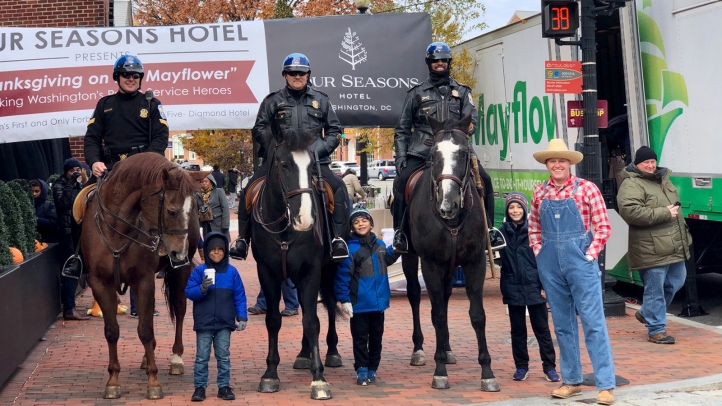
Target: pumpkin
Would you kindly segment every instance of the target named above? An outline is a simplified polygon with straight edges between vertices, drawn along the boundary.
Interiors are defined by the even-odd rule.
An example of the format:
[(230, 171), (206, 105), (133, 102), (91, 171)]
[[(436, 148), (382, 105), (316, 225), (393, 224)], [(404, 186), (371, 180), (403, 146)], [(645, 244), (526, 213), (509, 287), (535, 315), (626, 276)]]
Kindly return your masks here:
[(37, 240), (35, 240), (35, 252), (39, 252), (48, 247), (48, 244), (46, 243), (42, 243)]
[(23, 262), (24, 258), (20, 250), (14, 247), (9, 247), (9, 249), (12, 255), (14, 264), (19, 264), (19, 263)]

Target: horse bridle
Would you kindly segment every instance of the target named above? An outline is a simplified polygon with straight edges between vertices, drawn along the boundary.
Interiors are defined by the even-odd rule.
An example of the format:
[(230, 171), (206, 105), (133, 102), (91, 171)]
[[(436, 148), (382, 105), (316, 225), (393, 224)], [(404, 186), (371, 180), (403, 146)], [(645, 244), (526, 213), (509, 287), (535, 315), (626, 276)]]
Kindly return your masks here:
[[(141, 226), (140, 227), (133, 224), (109, 210), (105, 205), (101, 196), (101, 189), (107, 177), (107, 172), (102, 177), (98, 179), (98, 185), (96, 190), (99, 206), (99, 210), (96, 211), (95, 220), (97, 228), (103, 242), (113, 255), (114, 259), (114, 274), (116, 289), (122, 296), (126, 293), (128, 286), (127, 284), (121, 288), (119, 273), (119, 263), (120, 255), (134, 242), (140, 246), (153, 252), (157, 251), (161, 242), (163, 241), (163, 235), (181, 235), (188, 234), (188, 228), (184, 229), (166, 229), (163, 218), (164, 199), (166, 189), (165, 185), (159, 190), (141, 198), (141, 203), (151, 197), (159, 194), (158, 219), (158, 228), (150, 228), (147, 233), (142, 229), (142, 217), (139, 215), (138, 222)], [(109, 228), (116, 233), (128, 240), (120, 249), (114, 249), (103, 233), (100, 223), (101, 221)], [(132, 236), (128, 235), (118, 230), (110, 224), (109, 224), (104, 215), (109, 214), (114, 218), (132, 229), (136, 233)], [(169, 255), (170, 262), (173, 268), (178, 268), (189, 264), (189, 260), (187, 256), (185, 262), (174, 263)], [(150, 241), (150, 244), (143, 243), (136, 238), (141, 235)]]
[[(466, 166), (464, 170), (464, 175), (462, 179), (460, 179), (456, 176), (452, 174), (442, 174), (435, 178), (430, 176), (432, 191), (430, 198), (433, 202), (435, 199), (435, 191), (438, 190), (438, 183), (444, 180), (451, 180), (459, 185), (460, 191), (462, 197), (460, 207), (463, 208), (466, 193), (469, 186), (470, 159), (466, 159)], [(462, 131), (457, 129), (450, 130), (441, 130), (434, 134), (434, 138), (440, 133), (446, 131), (452, 131), (461, 133), (468, 137), (468, 135)], [(428, 165), (431, 167), (433, 164), (433, 156), (430, 157)], [(468, 149), (471, 149), (469, 145)]]
[[(318, 206), (315, 202), (314, 196), (314, 192), (312, 188), (300, 188), (289, 191), (280, 175), (279, 164), (275, 158), (277, 149), (286, 142), (284, 141), (275, 144), (272, 153), (271, 158), (283, 196), (283, 201), (285, 208), (284, 214), (275, 220), (269, 223), (264, 223), (263, 218), (262, 197), (266, 187), (267, 183), (264, 184), (259, 193), (258, 202), (253, 207), (252, 213), (254, 221), (260, 225), (265, 231), (269, 233), (273, 241), (280, 247), (282, 255), (282, 262), (283, 280), (286, 284), (288, 279), (287, 272), (287, 253), (291, 245), (301, 233), (296, 231), (289, 240), (281, 241), (275, 237), (289, 229), (293, 222), (290, 212), (290, 204), (289, 199), (296, 196), (300, 196), (307, 193), (311, 195), (312, 207), (312, 213), (315, 219), (319, 219), (318, 210)], [(286, 225), (281, 229), (276, 231), (269, 228), (279, 224), (286, 219)]]

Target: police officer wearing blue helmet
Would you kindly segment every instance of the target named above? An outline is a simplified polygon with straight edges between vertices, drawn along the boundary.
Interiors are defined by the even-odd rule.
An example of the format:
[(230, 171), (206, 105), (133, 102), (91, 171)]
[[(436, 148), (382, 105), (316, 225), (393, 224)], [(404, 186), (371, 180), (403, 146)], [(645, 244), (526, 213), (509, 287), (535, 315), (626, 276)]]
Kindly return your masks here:
[[(408, 251), (408, 242), (403, 230), (402, 220), (406, 211), (407, 202), (404, 201), (404, 192), (410, 176), (417, 170), (423, 167), (428, 159), (433, 142), (433, 135), (426, 116), (430, 116), (440, 121), (452, 118), (458, 120), (470, 114), (473, 122), (468, 130), (469, 135), (474, 133), (477, 121), (476, 110), (470, 88), (466, 85), (457, 83), (450, 75), (452, 56), (450, 47), (442, 42), (433, 42), (427, 47), (425, 61), (429, 70), (429, 78), (408, 91), (399, 121), (395, 128), (394, 139), (396, 157), (395, 162), (397, 173), (393, 186), (394, 196), (392, 210), (395, 233), (393, 247), (396, 252), (404, 253)], [(490, 176), (479, 166), (481, 178), (485, 187), (484, 203), (486, 208), (489, 226), (493, 226), (493, 193)], [(476, 156), (473, 147), (469, 144), (472, 156)]]
[[(308, 82), (311, 74), (310, 62), (304, 54), (292, 53), (286, 57), (283, 63), (282, 74), (286, 82), (285, 87), (268, 95), (261, 104), (252, 133), (253, 139), (261, 145), (258, 157), (265, 158), (270, 146), (264, 145), (264, 134), (270, 129), (273, 121), (282, 131), (291, 128), (305, 130), (323, 126), (323, 134), (319, 133), (310, 148), (318, 153), (323, 178), (332, 188), (335, 200), (334, 211), (332, 215), (334, 237), (332, 243), (332, 255), (337, 261), (348, 256), (348, 248), (344, 240), (349, 214), (348, 204), (349, 200), (344, 182), (327, 167), (331, 162), (330, 156), (339, 144), (339, 137), (342, 131), (341, 125), (326, 94), (311, 88)], [(243, 205), (238, 209), (239, 236), (229, 254), (233, 259), (246, 259), (250, 242), (249, 214)], [(246, 185), (252, 185), (255, 180), (267, 174), (267, 163), (265, 160)], [(239, 198), (242, 203), (245, 199), (245, 189)]]
[(160, 101), (149, 96), (150, 101), (140, 90), (144, 73), (143, 63), (135, 56), (127, 54), (117, 59), (114, 65), (113, 76), (119, 87), (118, 92), (100, 99), (88, 124), (84, 141), (85, 159), (95, 177), (100, 177), (106, 170), (110, 170), (115, 163), (136, 153), (145, 152), (155, 152), (163, 155), (167, 146), (169, 134), (168, 123)]

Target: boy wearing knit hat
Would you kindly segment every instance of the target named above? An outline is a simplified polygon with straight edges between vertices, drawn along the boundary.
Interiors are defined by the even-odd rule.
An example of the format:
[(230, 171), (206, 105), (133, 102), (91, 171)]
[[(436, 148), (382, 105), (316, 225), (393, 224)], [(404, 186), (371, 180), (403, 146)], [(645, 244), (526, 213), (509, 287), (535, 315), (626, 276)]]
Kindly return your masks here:
[(354, 366), (357, 373), (357, 384), (365, 386), (375, 382), (377, 370), (381, 359), (382, 339), (384, 328), (384, 311), (389, 308), (390, 294), (387, 266), (395, 263), (400, 254), (395, 254), (391, 245), (387, 248), (382, 240), (378, 239), (372, 231), (374, 223), (371, 215), (364, 207), (358, 207), (349, 215), (352, 232), (348, 242), (349, 256), (339, 264), (335, 281), (335, 293), (345, 312), (349, 314), (353, 342)]
[(516, 369), (513, 379), (520, 382), (527, 378), (529, 370), (529, 357), (527, 345), (527, 333), (525, 313), (527, 309), (533, 332), (539, 344), (539, 351), (546, 380), (559, 383), (560, 377), (556, 371), (555, 352), (549, 327), (546, 300), (541, 294), (542, 287), (533, 250), (529, 245), (527, 221), (528, 203), (525, 195), (520, 192), (511, 192), (506, 198), (505, 220), (500, 230), (507, 242), (506, 247), (500, 251), (501, 257), (501, 289), (504, 304), (508, 305), (511, 330), (512, 351)]

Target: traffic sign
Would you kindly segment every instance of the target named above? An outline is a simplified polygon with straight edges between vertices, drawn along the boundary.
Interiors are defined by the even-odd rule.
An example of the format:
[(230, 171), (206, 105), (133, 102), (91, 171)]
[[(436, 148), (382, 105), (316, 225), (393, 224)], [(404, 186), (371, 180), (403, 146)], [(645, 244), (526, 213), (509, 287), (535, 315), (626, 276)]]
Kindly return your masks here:
[[(584, 107), (582, 101), (567, 101), (567, 125), (570, 129), (575, 127), (582, 128), (584, 125)], [(597, 114), (598, 118), (598, 128), (608, 128), (608, 102), (605, 100), (598, 100), (597, 103), (598, 110)]]
[(545, 93), (582, 94), (582, 65), (580, 61), (545, 61)]

